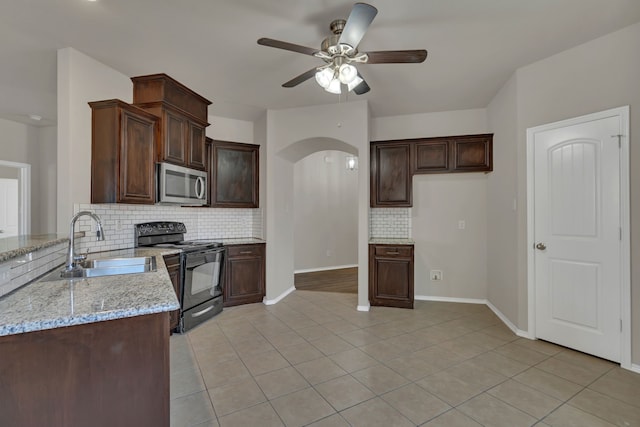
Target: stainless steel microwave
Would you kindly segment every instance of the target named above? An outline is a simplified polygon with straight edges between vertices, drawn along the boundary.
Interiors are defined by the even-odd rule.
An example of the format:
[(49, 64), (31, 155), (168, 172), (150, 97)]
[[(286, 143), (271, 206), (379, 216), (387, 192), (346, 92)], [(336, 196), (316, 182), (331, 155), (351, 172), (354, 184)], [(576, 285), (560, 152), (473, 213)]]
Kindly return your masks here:
[(156, 200), (158, 204), (172, 204), (196, 206), (205, 205), (207, 202), (207, 176), (206, 172), (183, 167), (167, 163), (157, 163), (158, 192)]

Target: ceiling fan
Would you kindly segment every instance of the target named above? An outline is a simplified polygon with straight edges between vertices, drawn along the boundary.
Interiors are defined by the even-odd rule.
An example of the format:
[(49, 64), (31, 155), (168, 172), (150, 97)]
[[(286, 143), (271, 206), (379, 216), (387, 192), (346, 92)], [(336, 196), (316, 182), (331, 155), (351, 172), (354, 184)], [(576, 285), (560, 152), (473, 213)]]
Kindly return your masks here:
[(360, 52), (356, 49), (378, 11), (375, 7), (365, 3), (355, 3), (353, 8), (347, 20), (338, 19), (331, 22), (330, 27), (332, 34), (322, 42), (320, 49), (317, 49), (268, 38), (259, 38), (258, 44), (314, 56), (323, 60), (325, 64), (315, 67), (284, 83), (282, 87), (293, 87), (315, 76), (317, 83), (330, 93), (340, 94), (342, 84), (346, 85), (348, 90), (360, 95), (368, 92), (370, 88), (360, 73), (353, 64), (357, 63), (368, 64), (395, 63), (421, 63), (427, 58), (427, 50), (407, 50)]

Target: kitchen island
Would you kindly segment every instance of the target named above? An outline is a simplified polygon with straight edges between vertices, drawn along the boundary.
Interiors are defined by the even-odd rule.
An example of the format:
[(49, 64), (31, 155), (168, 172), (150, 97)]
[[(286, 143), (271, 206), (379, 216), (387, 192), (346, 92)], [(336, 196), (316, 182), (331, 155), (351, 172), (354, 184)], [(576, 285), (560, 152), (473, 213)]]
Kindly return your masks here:
[(0, 426), (118, 426), (122, 425), (169, 426), (169, 312), (180, 307), (161, 256), (176, 251), (140, 248), (93, 254), (103, 257), (156, 256), (157, 270), (153, 272), (93, 278), (65, 279), (30, 283), (0, 298)]

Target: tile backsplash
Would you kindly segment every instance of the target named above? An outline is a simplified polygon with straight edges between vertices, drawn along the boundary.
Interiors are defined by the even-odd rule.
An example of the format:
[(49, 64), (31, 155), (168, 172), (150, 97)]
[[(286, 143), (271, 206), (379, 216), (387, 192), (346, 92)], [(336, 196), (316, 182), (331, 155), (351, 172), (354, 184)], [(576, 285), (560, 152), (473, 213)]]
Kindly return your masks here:
[(189, 208), (173, 206), (144, 205), (106, 204), (74, 204), (74, 213), (84, 210), (92, 211), (101, 217), (105, 236), (105, 241), (95, 241), (95, 223), (90, 217), (81, 217), (76, 224), (76, 231), (86, 231), (86, 236), (76, 240), (76, 248), (81, 252), (95, 252), (129, 248), (134, 246), (134, 224), (152, 221), (177, 221), (185, 223), (188, 232), (184, 235), (186, 240), (193, 239), (238, 238), (250, 237), (263, 238), (263, 217), (261, 208), (254, 209)]
[(380, 238), (411, 238), (411, 208), (369, 208), (369, 237)]

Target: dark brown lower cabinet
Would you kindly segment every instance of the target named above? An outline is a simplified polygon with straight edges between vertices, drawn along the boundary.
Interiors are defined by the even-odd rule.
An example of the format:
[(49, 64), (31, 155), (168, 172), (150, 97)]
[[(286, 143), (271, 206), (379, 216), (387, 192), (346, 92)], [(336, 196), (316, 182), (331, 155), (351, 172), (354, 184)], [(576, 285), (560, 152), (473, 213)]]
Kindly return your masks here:
[(82, 427), (147, 426), (170, 427), (169, 397), (169, 313), (159, 313), (5, 336), (0, 337), (0, 426)]
[(262, 302), (265, 295), (265, 258), (266, 246), (263, 242), (258, 244), (234, 245), (227, 246), (227, 255), (225, 263), (224, 300), (224, 307), (244, 304)]
[[(164, 260), (170, 279), (172, 283), (178, 299), (181, 305), (181, 288), (180, 265), (180, 257), (179, 253), (174, 255), (170, 255), (164, 256)], [(170, 331), (174, 331), (178, 327), (180, 318), (180, 310), (175, 310), (170, 313), (170, 323), (169, 327)]]
[(414, 308), (414, 245), (401, 245), (369, 244), (369, 300), (371, 305), (404, 308)]

